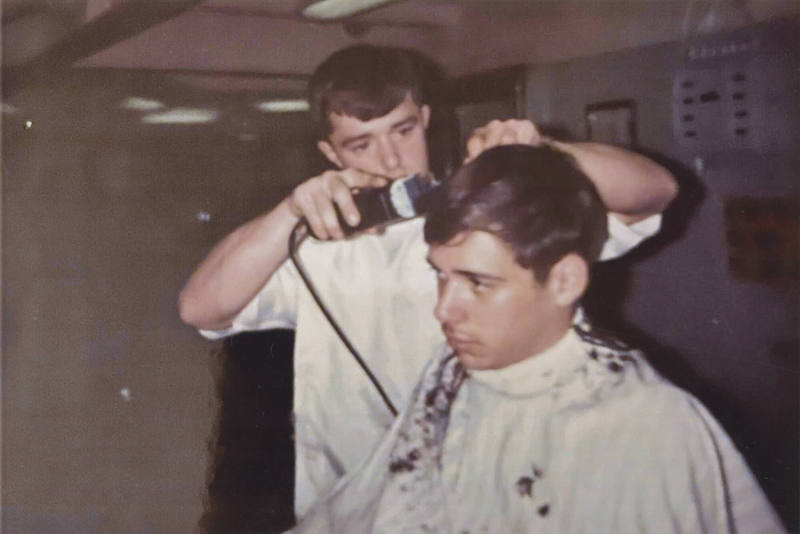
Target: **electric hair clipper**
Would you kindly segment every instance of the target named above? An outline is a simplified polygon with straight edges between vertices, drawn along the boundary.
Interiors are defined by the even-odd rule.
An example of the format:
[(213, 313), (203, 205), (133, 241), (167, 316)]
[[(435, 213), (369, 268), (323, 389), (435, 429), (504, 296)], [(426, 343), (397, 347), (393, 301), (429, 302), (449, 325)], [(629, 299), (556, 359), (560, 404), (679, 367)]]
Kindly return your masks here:
[(361, 216), (360, 223), (356, 226), (352, 226), (346, 223), (337, 209), (340, 225), (345, 235), (350, 236), (374, 227), (390, 224), (397, 221), (412, 218), (426, 213), (435, 201), (437, 191), (440, 184), (432, 174), (415, 174), (395, 180), (386, 186), (373, 189), (363, 189), (354, 195), (354, 202)]

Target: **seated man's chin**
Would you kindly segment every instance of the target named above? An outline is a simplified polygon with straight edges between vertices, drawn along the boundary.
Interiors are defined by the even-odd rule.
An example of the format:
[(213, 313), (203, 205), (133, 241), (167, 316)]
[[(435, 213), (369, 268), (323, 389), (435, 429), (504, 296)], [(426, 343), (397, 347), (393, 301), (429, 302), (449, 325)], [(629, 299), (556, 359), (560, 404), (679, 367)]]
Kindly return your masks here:
[(483, 370), (491, 368), (491, 364), (488, 360), (468, 351), (458, 350), (454, 352), (460, 362), (466, 369), (475, 370)]

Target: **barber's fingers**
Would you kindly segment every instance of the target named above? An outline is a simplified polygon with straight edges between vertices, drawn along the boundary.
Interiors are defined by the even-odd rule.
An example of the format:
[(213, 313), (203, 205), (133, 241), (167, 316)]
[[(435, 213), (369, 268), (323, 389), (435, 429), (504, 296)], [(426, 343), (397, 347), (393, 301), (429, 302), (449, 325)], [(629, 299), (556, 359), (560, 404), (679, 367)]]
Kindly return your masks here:
[(512, 144), (515, 140), (515, 131), (509, 121), (500, 121), (496, 120), (489, 123), (484, 138), (485, 148), (494, 147), (494, 146)]
[(362, 189), (382, 187), (389, 183), (386, 178), (374, 175), (353, 169), (347, 169), (340, 172), (336, 177), (340, 179), (332, 179), (327, 184), (330, 196), (337, 206), (348, 225), (355, 226), (360, 222), (361, 216), (352, 196)]
[(337, 216), (337, 213), (331, 198), (323, 196), (315, 197), (315, 207), (324, 228), (324, 234), (317, 235), (321, 239), (325, 239), (329, 238), (336, 239), (342, 239), (345, 237)]
[[(329, 191), (331, 200), (337, 205), (339, 210), (347, 224), (354, 226), (360, 222), (360, 214), (353, 199), (354, 191), (349, 188), (343, 181), (337, 181), (329, 184)], [(336, 226), (340, 225), (336, 220)]]
[(466, 143), (467, 157), (466, 155), (465, 161), (469, 161), (482, 152), (486, 143), (485, 142), (488, 126), (485, 126), (480, 128), (476, 128), (471, 134)]
[(531, 121), (525, 120), (512, 119), (503, 121), (495, 120), (480, 128), (477, 128), (467, 143), (468, 158), (472, 159), (484, 151), (495, 146), (513, 144), (531, 144), (537, 139), (537, 132), (535, 127)]
[(294, 189), (288, 200), (289, 207), (296, 216), (304, 218), (315, 236), (320, 239), (328, 239), (329, 237), (326, 230), (321, 216), (317, 208), (316, 203), (313, 184), (305, 182)]
[(372, 188), (381, 187), (387, 184), (389, 180), (385, 177), (353, 169), (346, 169), (339, 171), (331, 171), (334, 173), (351, 189)]
[(532, 121), (528, 120), (511, 120), (510, 128), (514, 130), (515, 140), (516, 143), (533, 145), (537, 145), (541, 142), (542, 138), (538, 130)]
[(521, 119), (512, 119), (503, 121), (495, 120), (482, 127), (475, 130), (467, 141), (467, 157), (464, 162), (470, 161), (486, 150), (495, 146), (514, 144), (538, 145), (541, 141), (541, 136), (532, 121)]
[(348, 224), (357, 225), (360, 220), (360, 215), (353, 200), (353, 188), (379, 187), (388, 183), (385, 178), (350, 169), (328, 171), (297, 186), (289, 197), (289, 206), (296, 215), (306, 219), (314, 235), (319, 239), (341, 239), (345, 237), (341, 227), (335, 206), (339, 209)]
[(333, 236), (328, 229), (330, 216), (325, 214), (327, 209), (333, 210), (329, 183), (341, 179), (336, 176), (336, 171), (328, 171), (320, 175), (309, 179), (295, 187), (289, 198), (289, 206), (296, 216), (305, 218), (313, 233), (318, 239), (328, 239)]

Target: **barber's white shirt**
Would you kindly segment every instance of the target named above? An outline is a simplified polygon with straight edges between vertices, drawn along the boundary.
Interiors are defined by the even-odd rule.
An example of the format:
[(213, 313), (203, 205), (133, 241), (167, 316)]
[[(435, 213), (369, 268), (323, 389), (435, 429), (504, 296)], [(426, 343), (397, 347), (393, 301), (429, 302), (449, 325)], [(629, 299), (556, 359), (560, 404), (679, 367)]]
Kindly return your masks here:
[[(363, 461), (391, 426), (393, 417), (373, 386), (329, 324), (300, 279), (295, 267), (288, 260), (224, 332), (200, 331), (204, 336), (214, 339), (243, 331), (276, 328), (295, 328), (294, 371), (294, 405), (296, 461), (295, 509), (298, 518), (302, 517), (314, 501), (331, 487), (337, 479)], [(404, 407), (426, 362), (444, 348), (445, 340), (432, 314), (436, 299), (435, 278), (426, 261), (428, 247), (421, 234), (425, 219), (419, 218), (389, 226), (383, 235), (365, 235), (346, 241), (322, 242), (309, 239), (300, 248), (299, 255), (323, 301), (377, 378), (398, 410)], [(609, 215), (609, 237), (601, 259), (610, 259), (623, 254), (659, 230), (660, 214), (632, 225), (625, 225)]]

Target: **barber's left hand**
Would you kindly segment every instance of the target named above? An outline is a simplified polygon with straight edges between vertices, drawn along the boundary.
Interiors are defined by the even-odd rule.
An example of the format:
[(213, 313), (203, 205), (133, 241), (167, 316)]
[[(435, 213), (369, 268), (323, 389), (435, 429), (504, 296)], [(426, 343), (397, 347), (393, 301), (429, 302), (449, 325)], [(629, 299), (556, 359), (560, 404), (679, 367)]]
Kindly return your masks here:
[(465, 163), (470, 161), (489, 148), (500, 145), (523, 144), (536, 146), (541, 143), (542, 137), (535, 125), (530, 120), (520, 119), (501, 120), (494, 120), (482, 127), (475, 129), (466, 144), (467, 152)]

